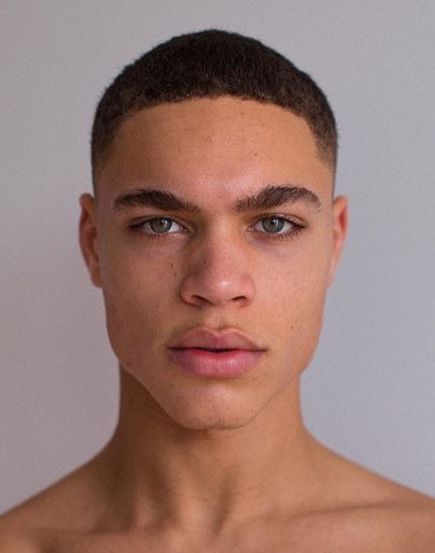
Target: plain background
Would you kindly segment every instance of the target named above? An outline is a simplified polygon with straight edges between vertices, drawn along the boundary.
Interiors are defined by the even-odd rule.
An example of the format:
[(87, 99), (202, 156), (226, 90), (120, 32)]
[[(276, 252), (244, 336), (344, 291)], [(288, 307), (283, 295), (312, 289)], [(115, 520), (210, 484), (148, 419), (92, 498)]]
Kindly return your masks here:
[(78, 247), (79, 194), (90, 189), (89, 138), (94, 108), (104, 89), (128, 61), (173, 35), (214, 27), (250, 34), (286, 55), (316, 80), (329, 98), (339, 123), (340, 147), (337, 192), (349, 196), (351, 213), (348, 246), (329, 296), (322, 337), (315, 358), (303, 377), (303, 405), (307, 427), (323, 442), (344, 455), (384, 475), (430, 495), (435, 495), (435, 182), (435, 2), (427, 1), (208, 1), (21, 0), (0, 1), (1, 118), (0, 151), (1, 200), (0, 205), (1, 290), (0, 305), (1, 374), (0, 387), (0, 510), (5, 510), (34, 495), (95, 455), (110, 440), (118, 414), (118, 367), (107, 338), (102, 293), (91, 284)]

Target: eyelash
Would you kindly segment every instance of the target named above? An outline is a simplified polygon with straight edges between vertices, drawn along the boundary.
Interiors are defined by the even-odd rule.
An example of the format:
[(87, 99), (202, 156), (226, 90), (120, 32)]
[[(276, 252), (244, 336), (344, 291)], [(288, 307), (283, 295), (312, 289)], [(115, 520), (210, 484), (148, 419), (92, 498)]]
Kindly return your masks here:
[[(293, 239), (307, 227), (305, 225), (299, 224), (288, 218), (277, 214), (271, 214), (271, 215), (260, 217), (255, 224), (266, 219), (277, 219), (282, 220), (292, 225), (292, 229), (290, 231), (283, 234), (265, 233), (260, 232), (260, 234), (266, 234), (267, 237), (273, 240), (280, 241)], [(145, 232), (143, 228), (145, 224), (155, 220), (167, 220), (174, 221), (181, 226), (183, 225), (171, 217), (153, 217), (134, 224), (129, 227), (131, 231), (137, 234), (145, 234), (147, 238), (154, 239), (164, 239), (169, 235), (175, 233), (156, 233), (154, 234)]]

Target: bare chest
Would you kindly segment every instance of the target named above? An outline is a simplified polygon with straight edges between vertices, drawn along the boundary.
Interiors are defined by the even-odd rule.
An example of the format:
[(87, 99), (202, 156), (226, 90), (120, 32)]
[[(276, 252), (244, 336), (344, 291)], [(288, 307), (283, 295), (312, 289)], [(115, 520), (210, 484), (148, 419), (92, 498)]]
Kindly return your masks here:
[(48, 540), (38, 553), (206, 553), (228, 553), (233, 551), (239, 553), (335, 553), (339, 552), (366, 553), (389, 553), (394, 551), (389, 541), (355, 528), (350, 531), (345, 526), (341, 527), (333, 523), (329, 526), (306, 524), (301, 523), (285, 528), (272, 526), (251, 528), (234, 534), (218, 542), (208, 543), (182, 536), (142, 535), (137, 533), (124, 535), (57, 536)]

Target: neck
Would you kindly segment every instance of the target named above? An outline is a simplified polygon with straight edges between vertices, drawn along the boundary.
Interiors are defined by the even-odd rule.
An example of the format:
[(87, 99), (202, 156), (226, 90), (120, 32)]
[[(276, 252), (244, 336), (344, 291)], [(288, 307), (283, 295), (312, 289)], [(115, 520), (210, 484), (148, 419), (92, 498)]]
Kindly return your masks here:
[(291, 386), (271, 401), (247, 425), (233, 429), (192, 430), (181, 426), (171, 419), (139, 383), (121, 368), (121, 396), (119, 421), (113, 437), (102, 453), (106, 489), (109, 481), (110, 504), (114, 510), (111, 515), (116, 524), (128, 528), (162, 524), (168, 527), (216, 535), (227, 529), (279, 512), (299, 511), (312, 502), (319, 490), (321, 477), (316, 463), (320, 447), (303, 426), (300, 413), (299, 396), (299, 381), (294, 381)]

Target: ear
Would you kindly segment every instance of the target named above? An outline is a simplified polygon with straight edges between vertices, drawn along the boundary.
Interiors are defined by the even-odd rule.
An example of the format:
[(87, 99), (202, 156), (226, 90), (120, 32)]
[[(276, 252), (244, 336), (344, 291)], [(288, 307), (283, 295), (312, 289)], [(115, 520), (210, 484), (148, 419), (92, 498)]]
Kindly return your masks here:
[(332, 213), (333, 234), (332, 239), (333, 242), (332, 247), (332, 253), (330, 269), (328, 280), (328, 287), (330, 286), (333, 280), (338, 263), (341, 257), (348, 228), (348, 201), (346, 197), (342, 196), (338, 196), (333, 200)]
[(98, 252), (98, 239), (96, 219), (96, 205), (95, 200), (92, 195), (86, 193), (81, 195), (79, 200), (81, 207), (81, 215), (79, 225), (79, 240), (82, 254), (89, 271), (93, 284), (98, 287), (101, 287), (101, 283), (100, 266)]

